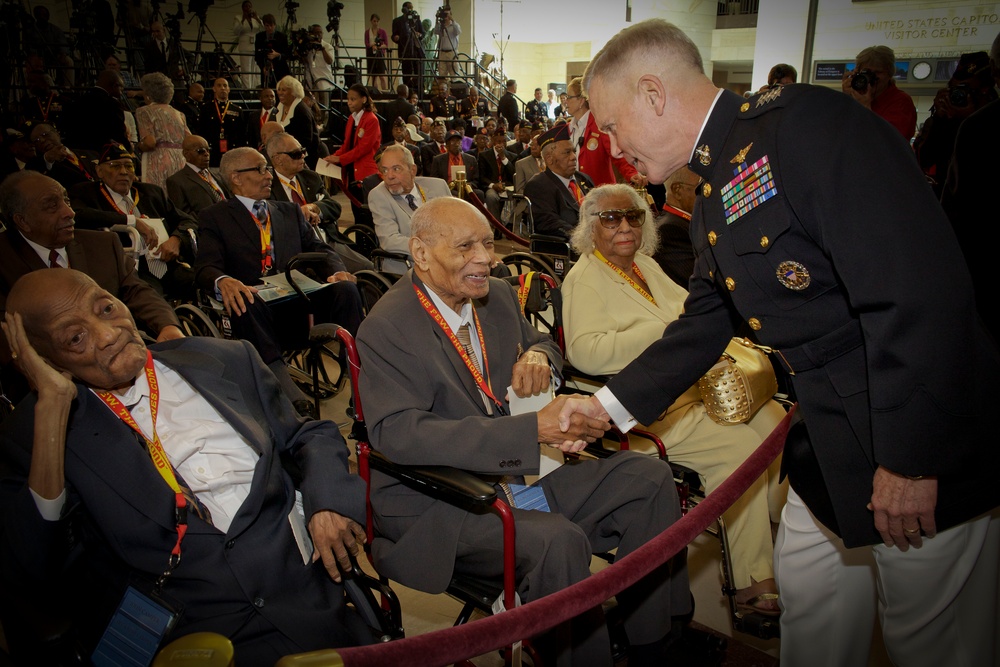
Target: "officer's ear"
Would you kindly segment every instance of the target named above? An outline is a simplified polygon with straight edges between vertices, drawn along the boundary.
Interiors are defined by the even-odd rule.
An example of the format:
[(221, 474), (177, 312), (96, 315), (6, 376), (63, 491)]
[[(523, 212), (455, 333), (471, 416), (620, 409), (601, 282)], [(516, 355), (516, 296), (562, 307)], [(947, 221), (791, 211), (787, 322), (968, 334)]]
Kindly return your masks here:
[(666, 91), (662, 80), (657, 76), (650, 74), (646, 74), (640, 77), (636, 85), (639, 96), (642, 104), (651, 110), (658, 116), (662, 115), (666, 105)]

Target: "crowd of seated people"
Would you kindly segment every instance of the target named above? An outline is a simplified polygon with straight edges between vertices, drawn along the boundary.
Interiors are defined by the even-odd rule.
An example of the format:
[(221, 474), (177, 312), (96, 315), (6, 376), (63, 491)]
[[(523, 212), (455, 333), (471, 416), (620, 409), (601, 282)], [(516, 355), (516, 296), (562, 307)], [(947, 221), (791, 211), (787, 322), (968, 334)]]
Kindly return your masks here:
[[(276, 462), (280, 451), (307, 458), (304, 519), (324, 564), (291, 576), (293, 560), (263, 547), (295, 546), (285, 518), (296, 499), (289, 482), (278, 491), (241, 471), (220, 490), (190, 469), (197, 459), (174, 465), (208, 508), (191, 546), (193, 563), (221, 568), (230, 533), (252, 518), (242, 569), (224, 581), (203, 582), (179, 568), (175, 578), (191, 611), (175, 632), (216, 629), (263, 656), (361, 640), (344, 614), (338, 592), (326, 593), (364, 518), (363, 495), (346, 473), (344, 443), (332, 424), (318, 420), (311, 403), (288, 375), (282, 353), (302, 343), (307, 320), (301, 302), (268, 303), (258, 296), (259, 279), (281, 271), (301, 251), (321, 252), (326, 259), (314, 276), (329, 283), (312, 305), (318, 320), (336, 322), (359, 336), (370, 390), (374, 444), (405, 462), (438, 463), (422, 428), (470, 431), (497, 434), (496, 416), (523, 428), (522, 418), (506, 416), (506, 395), (494, 415), (485, 395), (459, 393), (453, 365), (380, 367), (396, 354), (416, 359), (438, 334), (415, 308), (412, 286), (427, 288), (428, 302), (468, 324), (479, 314), (525, 344), (511, 360), (500, 356), (509, 380), (529, 371), (540, 389), (563, 362), (551, 341), (528, 332), (504, 291), (491, 310), (487, 293), (502, 288), (484, 277), (497, 258), (480, 214), (452, 200), (456, 166), (489, 212), (499, 220), (510, 191), (530, 199), (535, 231), (571, 242), (575, 263), (564, 280), (567, 362), (591, 374), (615, 374), (681, 315), (693, 253), (680, 230), (667, 275), (664, 245), (670, 229), (686, 229), (699, 182), (691, 171), (667, 179), (667, 205), (651, 208), (638, 191), (649, 183), (635, 165), (613, 155), (608, 135), (598, 128), (580, 78), (571, 81), (556, 111), (540, 89), (525, 108), (511, 80), (498, 110), (473, 85), (458, 99), (444, 80), (433, 80), (429, 92), (398, 87), (392, 117), (377, 118), (376, 94), (356, 83), (347, 94), (344, 139), (326, 144), (323, 110), (288, 65), (287, 40), (265, 15), (250, 103), (235, 76), (188, 82), (185, 50), (154, 21), (138, 66), (125, 69), (112, 53), (90, 86), (73, 90), (65, 52), (52, 62), (28, 57), (25, 95), (5, 116), (0, 166), (0, 307), (5, 334), (0, 341), (0, 377), (7, 395), (59, 410), (95, 402), (102, 392), (127, 394), (145, 386), (146, 349), (135, 328), (157, 343), (147, 364), (168, 378), (165, 399), (194, 395), (202, 415), (237, 452), (237, 462), (287, 475)], [(152, 535), (142, 514), (163, 511), (136, 504), (119, 514), (78, 463), (41, 485), (31, 449), (47, 433), (69, 458), (86, 445), (74, 428), (91, 426), (85, 413), (41, 423), (22, 410), (3, 435), (4, 516), (51, 539), (29, 546), (0, 533), (1, 555), (18, 566), (4, 575), (36, 583), (51, 574), (37, 567), (63, 546), (54, 534), (73, 512), (95, 522), (110, 521), (136, 540), (134, 550), (89, 533), (87, 547), (146, 574), (156, 571), (162, 538)], [(711, 492), (759, 445), (784, 413), (772, 400), (746, 424), (725, 427), (711, 421), (693, 387), (649, 426), (664, 439), (670, 459), (696, 469)], [(779, 615), (771, 532), (784, 502), (784, 485), (778, 483), (778, 459), (724, 515), (730, 533), (737, 603), (743, 611)], [(366, 324), (354, 273), (374, 267), (341, 236), (338, 185), (315, 172), (319, 158), (343, 168), (347, 185), (364, 205), (353, 209), (356, 223), (369, 216), (382, 248), (407, 256), (380, 268), (403, 279)], [(635, 664), (657, 664), (671, 640), (669, 615), (685, 611), (683, 557), (662, 589), (667, 599), (651, 622), (633, 623)], [(72, 314), (90, 335), (114, 329), (128, 351), (107, 376), (100, 376), (56, 334), (60, 316)], [(172, 303), (218, 298), (240, 343), (184, 340)], [(407, 540), (411, 527), (445, 510), (416, 512), (411, 499), (385, 480), (376, 485), (375, 505), (390, 539)], [(239, 384), (244, 403), (262, 406), (251, 417), (234, 415), (218, 401), (218, 385), (189, 370), (201, 358), (227, 361), (225, 381)], [(618, 481), (616, 467), (641, 467), (658, 504), (676, 506), (668, 478), (630, 454), (587, 479), (587, 490)], [(436, 545), (421, 545), (430, 555), (412, 571), (416, 588), (440, 589), (421, 568), (495, 570), (463, 552), (437, 560)], [(577, 655), (608, 640), (599, 632), (571, 646), (559, 627), (541, 643), (551, 656)], [(522, 573), (520, 585), (528, 600), (584, 577), (574, 561), (564, 581)], [(537, 540), (562, 539), (559, 531), (601, 531), (600, 524), (562, 507), (558, 530)], [(526, 473), (552, 414), (538, 412), (537, 435), (515, 443)], [(133, 436), (102, 412), (93, 428), (114, 433), (108, 459)], [(865, 50), (857, 65), (891, 70), (892, 54)], [(260, 578), (264, 558), (293, 586), (279, 590)], [(895, 86), (883, 76), (880, 89), (853, 97), (879, 114), (875, 101)], [(131, 451), (119, 475), (149, 476), (150, 468)], [(555, 500), (574, 497), (558, 475), (545, 482)], [(481, 473), (494, 465), (479, 452), (457, 461)], [(677, 518), (663, 511), (643, 530), (644, 540)], [(336, 499), (309, 483), (317, 474), (337, 481)], [(256, 586), (278, 604), (266, 614), (248, 590)], [(258, 518), (246, 517), (245, 503), (260, 496), (266, 500)], [(956, 156), (976, 142), (955, 126)], [(207, 615), (200, 606), (209, 599), (227, 604), (226, 613)], [(154, 442), (156, 422), (138, 421), (140, 436)], [(343, 632), (329, 637), (317, 630), (330, 617)], [(289, 596), (306, 595), (305, 611), (290, 611)], [(583, 440), (605, 424), (575, 424)], [(938, 184), (947, 197), (961, 185), (953, 177)], [(257, 438), (266, 427), (278, 432), (263, 448)], [(396, 431), (414, 436), (411, 450), (399, 444)], [(253, 632), (236, 619), (260, 614)], [(953, 202), (956, 227), (970, 215)], [(989, 71), (1000, 80), (995, 43)], [(482, 338), (469, 357), (486, 360)], [(456, 259), (458, 241), (475, 248)], [(86, 349), (98, 367), (105, 351)], [(185, 418), (180, 410), (167, 418), (173, 426)], [(234, 486), (237, 502), (220, 500)], [(107, 307), (109, 319), (86, 307)], [(122, 237), (109, 228), (132, 228)]]

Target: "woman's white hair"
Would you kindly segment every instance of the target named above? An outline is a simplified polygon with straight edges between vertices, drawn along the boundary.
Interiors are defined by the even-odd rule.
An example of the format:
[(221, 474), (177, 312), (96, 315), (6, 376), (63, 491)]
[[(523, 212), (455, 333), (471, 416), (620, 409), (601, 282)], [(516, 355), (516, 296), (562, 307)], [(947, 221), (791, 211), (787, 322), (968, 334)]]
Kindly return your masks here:
[(589, 191), (580, 206), (579, 221), (572, 234), (570, 241), (572, 248), (580, 255), (592, 253), (595, 248), (594, 236), (599, 222), (596, 214), (604, 209), (604, 202), (613, 197), (628, 197), (631, 201), (631, 208), (639, 208), (647, 211), (645, 222), (640, 228), (641, 232), (640, 244), (637, 252), (652, 256), (658, 244), (658, 234), (647, 204), (633, 187), (625, 184), (609, 184), (600, 186)]
[(280, 80), (279, 80), (276, 86), (276, 89), (286, 88), (291, 90), (296, 99), (303, 99), (305, 95), (304, 87), (298, 79), (291, 75), (287, 75)]

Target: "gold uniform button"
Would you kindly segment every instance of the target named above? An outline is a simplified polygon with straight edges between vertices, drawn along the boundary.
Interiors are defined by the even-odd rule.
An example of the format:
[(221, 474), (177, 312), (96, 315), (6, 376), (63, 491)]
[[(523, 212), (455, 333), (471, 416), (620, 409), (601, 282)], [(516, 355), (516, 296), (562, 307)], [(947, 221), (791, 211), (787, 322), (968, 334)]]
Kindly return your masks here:
[(763, 248), (767, 248), (769, 245), (769, 241), (768, 237), (764, 236), (762, 236), (760, 240), (760, 246)]
[(735, 281), (732, 277), (728, 277), (725, 279), (725, 283), (729, 291), (735, 291), (736, 285)]
[(704, 197), (706, 197), (706, 198), (710, 196), (712, 191), (711, 185), (708, 183), (704, 183), (702, 187), (702, 192)]
[(708, 233), (708, 240), (711, 246), (715, 246), (717, 242), (717, 237), (716, 233), (713, 231)]
[(762, 327), (761, 323), (756, 317), (752, 317), (748, 319), (748, 323), (752, 330), (759, 331)]
[(740, 108), (741, 112), (745, 112), (744, 113), (748, 111), (750, 107), (749, 103), (743, 103)]

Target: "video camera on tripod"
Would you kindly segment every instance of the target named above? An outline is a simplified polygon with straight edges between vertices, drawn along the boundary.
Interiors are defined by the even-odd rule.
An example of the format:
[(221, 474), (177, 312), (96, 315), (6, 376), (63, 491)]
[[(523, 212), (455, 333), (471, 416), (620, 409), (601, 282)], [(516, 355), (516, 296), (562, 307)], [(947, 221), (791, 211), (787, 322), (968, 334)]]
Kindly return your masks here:
[(328, 0), (327, 7), (327, 12), (329, 21), (325, 28), (327, 32), (331, 32), (338, 34), (340, 25), (341, 13), (345, 6), (343, 3), (335, 0)]
[(175, 41), (175, 42), (179, 39), (181, 30), (180, 25), (180, 21), (184, 19), (185, 16), (182, 5), (179, 1), (177, 4), (177, 11), (173, 14), (168, 13), (164, 14), (163, 26)]
[(203, 24), (206, 20), (207, 9), (214, 4), (215, 0), (189, 0), (188, 11), (199, 18)]
[(436, 20), (438, 24), (443, 24), (447, 18), (450, 18), (451, 14), (451, 9), (449, 4), (445, 3), (446, 4), (441, 5), (436, 12)]

